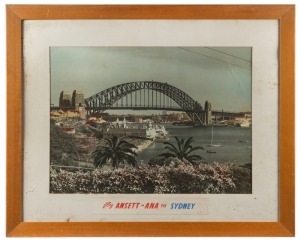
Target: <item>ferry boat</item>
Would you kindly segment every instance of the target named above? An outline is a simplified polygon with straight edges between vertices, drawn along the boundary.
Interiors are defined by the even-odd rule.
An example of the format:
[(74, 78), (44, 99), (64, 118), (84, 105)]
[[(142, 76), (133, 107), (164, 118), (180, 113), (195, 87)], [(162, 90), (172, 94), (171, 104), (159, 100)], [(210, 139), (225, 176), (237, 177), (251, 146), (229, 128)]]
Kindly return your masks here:
[(161, 126), (155, 125), (154, 126), (152, 122), (149, 122), (147, 125), (146, 132), (146, 136), (147, 138), (151, 138), (158, 141), (165, 141), (169, 139), (168, 137), (168, 133), (163, 125)]
[(251, 120), (247, 119), (248, 120), (243, 120), (243, 121), (239, 123), (240, 127), (251, 127), (252, 123), (251, 124)]

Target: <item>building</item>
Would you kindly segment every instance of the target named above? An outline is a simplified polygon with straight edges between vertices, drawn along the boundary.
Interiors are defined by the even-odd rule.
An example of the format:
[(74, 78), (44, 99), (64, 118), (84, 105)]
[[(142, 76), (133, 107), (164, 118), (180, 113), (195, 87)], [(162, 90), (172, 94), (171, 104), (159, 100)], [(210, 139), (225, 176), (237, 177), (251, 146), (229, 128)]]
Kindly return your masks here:
[(142, 117), (135, 117), (134, 120), (135, 123), (143, 123), (143, 121)]
[(74, 135), (75, 133), (75, 128), (71, 128), (67, 127), (69, 128), (62, 128), (62, 130), (64, 133)]
[(50, 119), (57, 121), (61, 121), (66, 119), (69, 118), (77, 118), (81, 117), (81, 114), (79, 110), (78, 111), (72, 110), (62, 111), (64, 110), (54, 110), (56, 111), (51, 111), (50, 114)]
[(106, 123), (106, 121), (101, 117), (91, 117), (87, 120), (86, 124), (96, 123), (99, 124)]
[(66, 118), (67, 117), (66, 112), (65, 112), (62, 110), (54, 110), (56, 111), (51, 111), (50, 114), (50, 118), (51, 120), (60, 121)]

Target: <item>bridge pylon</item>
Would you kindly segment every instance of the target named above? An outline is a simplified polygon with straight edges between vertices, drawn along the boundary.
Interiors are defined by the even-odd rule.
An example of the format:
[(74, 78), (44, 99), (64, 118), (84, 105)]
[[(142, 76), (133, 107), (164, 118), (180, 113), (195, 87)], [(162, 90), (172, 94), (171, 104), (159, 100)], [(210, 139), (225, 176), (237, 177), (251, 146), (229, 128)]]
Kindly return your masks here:
[(205, 126), (207, 125), (211, 125), (212, 123), (212, 114), (211, 110), (206, 110), (199, 112), (193, 112), (189, 114), (188, 114), (195, 125)]
[(205, 102), (204, 109), (202, 108), (200, 104), (196, 101), (195, 104), (195, 108), (193, 112), (189, 113), (188, 114), (195, 125), (205, 126), (207, 125), (211, 125), (212, 123), (212, 116), (211, 103), (207, 101)]

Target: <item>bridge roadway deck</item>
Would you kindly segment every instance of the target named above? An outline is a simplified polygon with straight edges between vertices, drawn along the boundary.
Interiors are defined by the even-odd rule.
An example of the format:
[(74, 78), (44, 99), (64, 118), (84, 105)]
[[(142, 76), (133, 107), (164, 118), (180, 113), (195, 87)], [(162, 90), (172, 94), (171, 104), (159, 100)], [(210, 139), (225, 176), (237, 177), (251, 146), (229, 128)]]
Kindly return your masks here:
[[(133, 106), (131, 107), (120, 106), (116, 107), (110, 107), (107, 109), (102, 109), (105, 110), (165, 110), (170, 111), (189, 112), (193, 112), (190, 110), (185, 110), (181, 108), (168, 107), (152, 106)], [(247, 113), (245, 112), (232, 112), (228, 111), (212, 110), (212, 115), (219, 116), (245, 116), (243, 115)], [(52, 106), (51, 105), (50, 110), (63, 110), (67, 111), (68, 110), (74, 110), (74, 107), (66, 107)], [(91, 109), (94, 107), (89, 107), (85, 110)]]

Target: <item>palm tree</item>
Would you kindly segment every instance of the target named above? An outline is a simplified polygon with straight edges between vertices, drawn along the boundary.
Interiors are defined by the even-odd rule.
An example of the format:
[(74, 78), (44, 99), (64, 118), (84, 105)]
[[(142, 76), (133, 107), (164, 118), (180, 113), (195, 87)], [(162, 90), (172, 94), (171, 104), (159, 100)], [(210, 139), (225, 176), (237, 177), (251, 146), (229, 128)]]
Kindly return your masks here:
[(97, 167), (101, 167), (107, 163), (109, 161), (111, 161), (111, 164), (113, 168), (118, 168), (120, 164), (125, 164), (125, 160), (129, 165), (135, 167), (137, 166), (137, 162), (135, 158), (137, 155), (133, 149), (137, 149), (137, 147), (133, 144), (125, 140), (125, 137), (119, 137), (113, 134), (111, 138), (105, 138), (105, 145), (101, 146), (100, 146), (92, 153), (92, 157), (94, 160), (94, 166)]
[(199, 155), (193, 154), (191, 153), (197, 150), (203, 150), (204, 148), (200, 146), (196, 146), (194, 147), (190, 144), (194, 141), (193, 137), (189, 137), (188, 139), (175, 137), (177, 145), (178, 146), (176, 146), (169, 142), (164, 142), (165, 146), (165, 149), (169, 151), (170, 152), (165, 152), (159, 155), (160, 156), (166, 158), (171, 158), (169, 157), (177, 158), (180, 160), (187, 160), (193, 164), (197, 164), (199, 160), (200, 161), (203, 160), (203, 157)]

